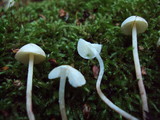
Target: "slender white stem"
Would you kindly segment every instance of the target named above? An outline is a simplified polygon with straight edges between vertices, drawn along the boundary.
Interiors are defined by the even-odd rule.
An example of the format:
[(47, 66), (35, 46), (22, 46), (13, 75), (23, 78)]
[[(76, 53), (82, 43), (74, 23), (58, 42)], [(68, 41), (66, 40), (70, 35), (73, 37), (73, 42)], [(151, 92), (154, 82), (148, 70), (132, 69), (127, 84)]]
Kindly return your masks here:
[(149, 112), (148, 106), (146, 93), (145, 88), (143, 82), (143, 80), (141, 70), (139, 59), (138, 53), (137, 40), (137, 35), (136, 24), (133, 25), (132, 34), (132, 39), (133, 49), (133, 53), (135, 68), (136, 76), (138, 80), (138, 84), (141, 97), (142, 101), (142, 107), (143, 115), (143, 119), (146, 120), (147, 118), (146, 112)]
[(34, 57), (33, 53), (32, 55), (31, 53), (29, 56), (29, 63), (28, 72), (27, 83), (26, 98), (26, 102), (27, 112), (29, 119), (30, 120), (35, 120), (35, 119), (32, 109), (32, 86), (33, 72)]
[(97, 53), (96, 57), (100, 65), (100, 72), (97, 80), (96, 87), (98, 93), (101, 99), (112, 109), (121, 115), (125, 118), (129, 120), (138, 120), (138, 119), (126, 112), (118, 107), (109, 100), (102, 92), (100, 88), (101, 81), (104, 73), (104, 64), (102, 59), (98, 53)]
[(60, 111), (62, 119), (63, 120), (67, 120), (67, 117), (65, 109), (65, 99), (64, 101), (65, 94), (64, 96), (65, 92), (65, 87), (66, 79), (65, 70), (61, 72), (64, 74), (61, 74), (60, 80), (59, 93), (59, 103)]

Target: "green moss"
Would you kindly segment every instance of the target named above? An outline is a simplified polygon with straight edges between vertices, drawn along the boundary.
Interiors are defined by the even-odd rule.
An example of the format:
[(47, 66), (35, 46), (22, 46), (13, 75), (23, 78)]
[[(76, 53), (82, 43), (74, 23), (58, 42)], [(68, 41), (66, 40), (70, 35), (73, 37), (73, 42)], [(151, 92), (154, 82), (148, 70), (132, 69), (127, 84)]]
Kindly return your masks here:
[[(73, 88), (67, 82), (66, 89), (66, 94), (65, 98), (66, 102), (66, 110), (69, 120), (80, 120), (87, 119), (83, 113), (83, 107), (85, 103), (91, 107), (88, 120), (120, 120), (123, 118), (106, 105), (101, 100), (96, 92), (95, 86), (96, 82), (91, 69), (93, 65), (98, 65), (97, 59), (91, 60), (85, 60), (78, 55), (77, 50), (77, 43), (79, 38), (83, 38), (94, 43), (99, 43), (103, 45), (101, 55), (105, 65), (105, 73), (103, 78), (101, 87), (105, 95), (117, 105), (138, 118), (142, 119), (142, 114), (141, 109), (140, 98), (135, 75), (134, 65), (132, 55), (131, 36), (126, 36), (121, 33), (120, 24), (128, 17), (132, 15), (140, 15), (148, 21), (149, 27), (145, 33), (138, 35), (138, 43), (145, 49), (139, 51), (141, 65), (146, 68), (147, 75), (143, 76), (148, 98), (151, 117), (156, 120), (160, 117), (159, 101), (160, 97), (160, 77), (160, 63), (159, 65), (160, 55), (156, 47), (156, 43), (160, 35), (159, 27), (160, 29), (160, 9), (158, 0), (113, 0), (91, 0), (46, 0), (41, 2), (31, 2), (27, 5), (19, 1), (14, 7), (5, 12), (1, 11), (0, 22), (0, 63), (1, 67), (7, 66), (10, 69), (4, 70), (0, 69), (0, 114), (1, 112), (0, 119), (4, 119), (11, 120), (15, 119), (20, 120), (27, 120), (25, 101), (27, 66), (15, 60), (12, 49), (16, 49), (28, 43), (34, 43), (42, 47), (47, 55), (46, 61), (34, 67), (33, 88), (33, 110), (37, 120), (51, 120), (52, 118), (61, 119), (58, 104), (58, 97), (59, 79), (53, 80), (48, 80), (48, 74), (53, 67), (48, 60), (53, 58), (57, 61), (56, 65), (69, 64), (80, 70), (87, 80), (87, 84), (81, 88)], [(59, 17), (58, 10), (63, 9), (70, 14), (68, 19)], [(13, 82), (20, 79), (21, 85), (17, 87)]]

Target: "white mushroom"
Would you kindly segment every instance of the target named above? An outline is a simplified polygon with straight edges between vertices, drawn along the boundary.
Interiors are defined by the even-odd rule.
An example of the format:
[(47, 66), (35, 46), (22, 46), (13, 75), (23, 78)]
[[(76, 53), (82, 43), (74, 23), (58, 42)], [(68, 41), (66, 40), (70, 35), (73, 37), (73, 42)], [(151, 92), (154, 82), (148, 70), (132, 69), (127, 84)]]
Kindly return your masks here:
[(7, 10), (15, 4), (15, 0), (1, 0), (1, 2), (0, 9), (1, 7), (4, 8), (5, 12)]
[(150, 112), (149, 111), (147, 100), (147, 97), (145, 89), (143, 82), (143, 80), (141, 70), (139, 59), (138, 53), (137, 40), (137, 33), (142, 33), (147, 29), (148, 25), (147, 21), (144, 19), (138, 16), (132, 16), (128, 18), (122, 23), (121, 28), (122, 32), (127, 35), (132, 35), (132, 39), (133, 53), (134, 62), (135, 66), (136, 76), (138, 80), (138, 84), (141, 97), (142, 101), (143, 118), (145, 120), (147, 119), (147, 117), (146, 113)]
[(5, 7), (6, 10), (11, 7), (15, 4), (15, 0), (8, 0), (8, 1)]
[(102, 45), (98, 44), (93, 44), (82, 39), (79, 39), (77, 49), (80, 56), (86, 59), (90, 59), (97, 58), (98, 61), (100, 65), (100, 70), (98, 78), (96, 83), (96, 87), (98, 94), (103, 101), (112, 109), (114, 110), (121, 115), (127, 119), (132, 120), (138, 120), (138, 119), (121, 109), (111, 102), (102, 92), (100, 88), (101, 81), (104, 73), (104, 64), (102, 59), (99, 54), (100, 54), (102, 47)]
[(20, 50), (16, 53), (15, 58), (19, 61), (25, 64), (29, 64), (28, 70), (27, 83), (26, 98), (26, 102), (27, 112), (29, 119), (30, 120), (35, 120), (34, 113), (33, 115), (32, 108), (32, 87), (33, 71), (33, 65), (36, 64), (40, 63), (40, 62), (44, 61), (46, 56), (44, 51), (38, 46), (35, 44), (31, 43), (29, 44), (28, 44), (19, 49)]
[(67, 118), (65, 110), (65, 102), (64, 98), (65, 88), (66, 79), (68, 76), (69, 83), (74, 87), (79, 87), (85, 84), (86, 82), (85, 78), (84, 77), (79, 71), (72, 67), (68, 65), (62, 65), (60, 66), (55, 68), (49, 73), (48, 78), (51, 79), (59, 78), (60, 77), (59, 95), (59, 101), (60, 111), (62, 118), (62, 120), (67, 120)]

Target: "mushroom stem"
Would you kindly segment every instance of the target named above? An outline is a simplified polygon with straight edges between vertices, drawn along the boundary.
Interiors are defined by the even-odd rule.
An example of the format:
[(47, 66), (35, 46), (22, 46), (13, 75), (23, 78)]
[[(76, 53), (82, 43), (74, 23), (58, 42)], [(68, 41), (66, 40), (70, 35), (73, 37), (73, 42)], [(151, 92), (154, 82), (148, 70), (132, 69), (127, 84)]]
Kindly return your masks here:
[(65, 72), (65, 70), (61, 73), (63, 73), (60, 78), (60, 82), (59, 91), (59, 103), (60, 111), (62, 119), (63, 120), (67, 120), (67, 118), (65, 110), (65, 102), (64, 98), (65, 90), (66, 76), (64, 72)]
[(97, 52), (96, 57), (100, 65), (100, 70), (96, 85), (96, 88), (99, 95), (102, 100), (112, 109), (121, 115), (125, 118), (129, 120), (138, 120), (138, 119), (126, 112), (118, 107), (109, 100), (102, 92), (100, 88), (100, 86), (103, 74), (104, 74), (104, 64), (102, 59), (98, 53)]
[(31, 93), (32, 89), (32, 84), (33, 74), (33, 70), (34, 56), (33, 54), (29, 54), (29, 63), (28, 72), (27, 83), (26, 98), (26, 102), (27, 112), (29, 119), (30, 120), (35, 120), (34, 113), (33, 115), (32, 108), (32, 91)]
[(149, 112), (148, 106), (146, 93), (145, 88), (143, 82), (141, 70), (139, 59), (138, 53), (137, 40), (137, 35), (136, 24), (134, 24), (132, 30), (132, 39), (133, 49), (133, 53), (135, 68), (136, 76), (138, 80), (138, 84), (141, 97), (142, 101), (142, 107), (143, 115), (143, 119), (146, 120), (147, 118), (146, 112)]

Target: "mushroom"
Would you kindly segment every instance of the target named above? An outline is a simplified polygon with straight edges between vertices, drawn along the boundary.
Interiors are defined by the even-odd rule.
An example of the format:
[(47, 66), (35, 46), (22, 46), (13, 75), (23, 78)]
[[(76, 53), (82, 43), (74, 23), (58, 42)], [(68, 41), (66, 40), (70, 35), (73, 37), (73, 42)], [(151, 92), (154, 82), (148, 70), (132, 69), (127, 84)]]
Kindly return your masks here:
[(100, 55), (99, 55), (101, 51), (102, 47), (102, 45), (98, 44), (93, 44), (84, 40), (85, 39), (79, 39), (77, 48), (79, 55), (85, 59), (90, 59), (97, 58), (98, 61), (100, 65), (100, 70), (98, 78), (96, 83), (96, 87), (98, 94), (103, 101), (112, 109), (114, 110), (121, 115), (127, 119), (132, 120), (138, 120), (138, 119), (121, 109), (111, 102), (102, 92), (100, 88), (101, 81), (104, 73), (104, 64), (102, 59)]
[(137, 40), (137, 35), (138, 33), (142, 33), (147, 29), (148, 25), (147, 21), (141, 17), (137, 16), (132, 16), (128, 18), (121, 24), (121, 29), (124, 34), (128, 35), (132, 35), (132, 41), (133, 51), (133, 55), (135, 67), (136, 76), (138, 80), (138, 84), (141, 97), (142, 101), (143, 118), (145, 120), (147, 119), (147, 117), (146, 113), (150, 112), (149, 111), (147, 100), (147, 97), (145, 89), (143, 82), (141, 70), (139, 59), (138, 53)]
[(4, 8), (5, 12), (7, 10), (14, 5), (15, 1), (16, 0), (1, 0), (0, 8)]
[(68, 65), (62, 65), (60, 66), (55, 68), (49, 73), (48, 78), (50, 79), (54, 79), (60, 77), (59, 95), (59, 103), (60, 111), (62, 119), (63, 120), (67, 120), (67, 118), (65, 110), (65, 102), (64, 98), (65, 88), (66, 79), (68, 76), (69, 83), (74, 87), (79, 87), (85, 84), (86, 82), (85, 78), (84, 77), (79, 71), (72, 67)]
[(34, 113), (32, 111), (32, 87), (33, 71), (33, 64), (37, 64), (43, 61), (44, 61), (46, 56), (44, 51), (38, 46), (35, 44), (32, 43), (25, 45), (21, 48), (19, 50), (16, 54), (15, 57), (17, 60), (25, 64), (28, 64), (29, 65), (28, 70), (27, 83), (26, 98), (26, 102), (27, 112), (29, 119), (30, 120), (35, 120)]
[(5, 7), (6, 10), (11, 7), (15, 4), (15, 0), (8, 0), (8, 1)]

